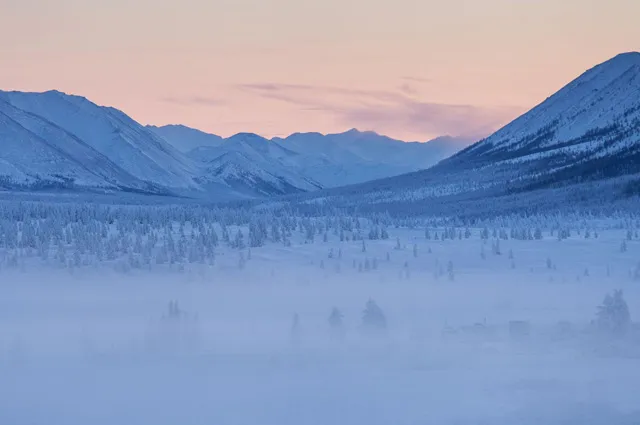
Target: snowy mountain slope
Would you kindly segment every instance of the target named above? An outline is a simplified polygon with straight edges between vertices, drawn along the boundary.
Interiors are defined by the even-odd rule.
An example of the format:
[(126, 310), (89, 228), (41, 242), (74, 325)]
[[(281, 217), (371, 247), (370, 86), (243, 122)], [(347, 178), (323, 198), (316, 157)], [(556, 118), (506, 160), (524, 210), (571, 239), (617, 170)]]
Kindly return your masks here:
[(275, 142), (307, 157), (308, 161), (305, 165), (305, 171), (308, 176), (322, 183), (327, 187), (334, 187), (342, 185), (359, 183), (428, 168), (467, 146), (470, 142), (463, 139), (443, 137), (425, 143), (400, 141), (370, 131), (364, 132), (353, 129), (343, 133), (323, 135), (319, 133), (296, 133), (284, 139), (274, 139)]
[(56, 91), (42, 93), (0, 92), (4, 152), (0, 156), (0, 177), (6, 186), (33, 187), (63, 187), (69, 189), (108, 189), (193, 196), (217, 200), (221, 194), (244, 197), (263, 197), (312, 191), (396, 175), (428, 167), (457, 150), (461, 146), (448, 137), (428, 143), (406, 143), (373, 133), (354, 130), (338, 134), (299, 133), (284, 139), (269, 140), (254, 134), (242, 133), (225, 139), (181, 126), (145, 127), (115, 108), (99, 106), (82, 97), (69, 95)]
[(222, 137), (212, 134), (207, 133), (181, 125), (167, 125), (165, 126), (147, 126), (147, 128), (161, 137), (183, 153), (187, 153), (192, 150), (201, 147), (216, 147), (221, 145), (224, 140)]
[(122, 189), (157, 192), (159, 188), (147, 182), (143, 182), (126, 172), (89, 146), (69, 133), (38, 116), (21, 110), (5, 102), (0, 100), (0, 139), (2, 146), (0, 157), (5, 167), (0, 170), (0, 177), (7, 187), (15, 186), (62, 187), (84, 186), (111, 189)]
[(242, 152), (230, 151), (207, 162), (207, 172), (202, 181), (206, 182), (210, 176), (221, 179), (232, 188), (240, 192), (249, 194), (255, 192), (263, 196), (281, 195), (316, 190), (320, 188), (318, 184), (284, 168), (280, 168), (264, 164), (257, 163)]
[(489, 137), (461, 151), (430, 169), (334, 190), (319, 192), (305, 198), (305, 202), (314, 197), (343, 205), (377, 204), (384, 208), (429, 208), (436, 203), (440, 205), (448, 204), (453, 208), (473, 199), (484, 202), (491, 197), (573, 186), (588, 198), (587, 191), (601, 183), (610, 190), (614, 187), (620, 196), (640, 180), (640, 53), (621, 54), (589, 70), (545, 101)]
[(528, 147), (537, 149), (555, 147), (571, 141), (583, 141), (579, 139), (598, 129), (605, 129), (621, 121), (630, 121), (640, 116), (640, 53), (621, 54), (606, 62), (596, 66), (586, 72), (539, 105), (474, 147), (469, 151), (483, 151), (484, 155), (507, 150), (517, 152)]
[(313, 132), (309, 133), (295, 133), (285, 138), (273, 138), (274, 142), (291, 150), (307, 156), (320, 158), (338, 164), (346, 164), (361, 161), (360, 157), (341, 146), (329, 135), (325, 135), (320, 133)]
[(471, 142), (460, 139), (444, 136), (425, 143), (417, 142), (404, 142), (381, 135), (371, 131), (362, 132), (353, 129), (343, 133), (327, 135), (327, 138), (343, 149), (369, 162), (385, 164), (390, 166), (403, 167), (415, 170), (428, 168), (443, 159), (453, 154), (462, 148), (468, 146)]
[[(105, 189), (194, 196), (210, 200), (269, 196), (318, 189), (320, 185), (290, 170), (286, 164), (289, 159), (298, 155), (272, 143), (265, 144), (258, 136), (241, 135), (225, 140), (225, 146), (203, 160), (182, 153), (149, 128), (144, 127), (116, 109), (99, 106), (81, 97), (68, 95), (55, 91), (40, 93), (0, 92), (0, 131), (2, 147), (0, 154), (0, 182), (7, 188), (63, 188), (72, 190)], [(243, 155), (224, 155), (236, 151)]]
[(255, 134), (249, 133), (239, 133), (225, 140), (221, 147), (223, 151), (239, 151), (256, 160), (262, 160), (275, 159), (291, 163), (298, 155), (294, 152)]
[[(324, 135), (317, 133), (296, 133), (284, 139), (276, 138), (270, 140), (251, 133), (240, 133), (223, 140), (218, 146), (203, 140), (204, 145), (189, 152), (188, 157), (208, 164), (207, 175), (233, 180), (236, 187), (239, 175), (248, 182), (255, 180), (273, 182), (274, 193), (281, 194), (315, 190), (325, 187), (336, 187), (396, 175), (429, 167), (465, 146), (467, 142), (448, 137), (443, 137), (427, 143), (407, 143), (369, 132), (350, 131), (344, 133)], [(286, 186), (277, 190), (284, 182)], [(285, 190), (292, 187), (298, 190)]]
[(492, 168), (519, 168), (518, 180), (532, 180), (523, 185), (542, 186), (567, 181), (578, 181), (590, 178), (612, 177), (640, 172), (640, 53), (621, 54), (587, 71), (538, 106), (486, 139), (461, 152), (445, 162), (450, 165), (463, 164), (483, 164), (490, 163)]
[[(320, 185), (290, 169), (297, 154), (254, 135), (241, 134), (229, 139), (212, 154), (205, 149), (213, 149), (215, 142), (197, 149), (189, 156), (182, 153), (149, 128), (145, 128), (117, 109), (97, 106), (84, 98), (52, 91), (43, 93), (0, 92), (0, 132), (3, 150), (0, 154), (0, 180), (5, 187), (36, 188), (101, 189), (183, 194), (211, 199), (236, 195), (240, 197), (263, 197), (319, 189)], [(201, 148), (206, 158), (197, 158)]]
[(42, 118), (69, 133), (103, 155), (126, 172), (138, 179), (169, 188), (192, 189), (198, 188), (192, 178), (197, 170), (192, 161), (185, 157), (168, 143), (121, 112), (113, 108), (101, 107), (79, 96), (72, 96), (56, 91), (41, 93), (0, 92), (0, 100), (10, 104), (19, 109)]
[(564, 167), (570, 162), (582, 161), (638, 149), (640, 128), (640, 53), (624, 53), (589, 70), (529, 112), (514, 121), (488, 138), (460, 153), (458, 159), (477, 157), (478, 159), (534, 161), (542, 160), (558, 162), (551, 167)]
[(21, 125), (17, 120), (23, 112), (15, 109), (4, 102), (0, 101), (0, 138), (2, 145), (0, 152), (0, 176), (4, 187), (21, 186), (29, 186), (37, 184), (61, 184), (74, 181), (94, 186), (109, 186), (107, 182), (94, 175), (81, 165), (76, 163), (45, 140), (39, 137)]
[(221, 179), (235, 189), (245, 192), (252, 188), (263, 195), (286, 194), (321, 189), (321, 185), (298, 172), (299, 166), (297, 154), (255, 134), (241, 133), (224, 140), (220, 147), (200, 147), (189, 152), (190, 157), (196, 159), (205, 165), (206, 170), (201, 180), (205, 181), (210, 177)]
[(298, 153), (301, 157), (302, 163), (300, 167), (306, 176), (319, 182), (325, 187), (336, 187), (347, 184), (357, 183), (373, 179), (400, 174), (408, 170), (389, 164), (381, 164), (369, 160), (352, 151), (346, 143), (341, 144), (336, 135), (325, 135), (318, 133), (296, 133), (284, 139), (274, 138), (274, 142), (280, 145)]

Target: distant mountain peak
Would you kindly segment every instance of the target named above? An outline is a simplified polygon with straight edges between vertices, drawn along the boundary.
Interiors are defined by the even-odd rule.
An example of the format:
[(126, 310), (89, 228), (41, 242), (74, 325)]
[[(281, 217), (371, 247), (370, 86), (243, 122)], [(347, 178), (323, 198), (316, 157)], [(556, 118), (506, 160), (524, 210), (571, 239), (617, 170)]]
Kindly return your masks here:
[(160, 135), (163, 135), (170, 132), (175, 132), (179, 134), (191, 133), (192, 134), (198, 134), (204, 136), (210, 136), (217, 139), (222, 139), (221, 137), (215, 134), (207, 132), (197, 129), (180, 124), (168, 124), (160, 126), (152, 125), (147, 125), (146, 127), (159, 133), (164, 133)]
[[(388, 211), (391, 204), (394, 211), (413, 211), (421, 215), (450, 213), (458, 217), (527, 211), (573, 207), (575, 203), (601, 207), (606, 202), (624, 199), (637, 194), (637, 182), (640, 175), (640, 52), (630, 52), (620, 54), (584, 72), (538, 105), (489, 136), (425, 170), (314, 194), (305, 199), (321, 199), (347, 209), (365, 204), (376, 211)], [(449, 138), (441, 137), (420, 145), (431, 145), (432, 149)], [(369, 138), (362, 138), (367, 141), (365, 153), (372, 150)], [(386, 158), (391, 158), (392, 151), (388, 150)]]
[(229, 142), (236, 142), (241, 141), (239, 142), (258, 143), (269, 142), (269, 140), (259, 135), (254, 133), (244, 132), (240, 132), (226, 139), (228, 143)]
[(157, 129), (180, 129), (191, 130), (201, 132), (203, 131), (189, 127), (186, 126), (182, 124), (167, 124), (165, 125), (158, 126), (154, 125), (147, 125), (148, 128)]
[(611, 59), (609, 60), (612, 61), (618, 61), (623, 60), (628, 61), (626, 60), (635, 61), (639, 63), (640, 63), (640, 52), (635, 51), (632, 51), (628, 52), (624, 52), (617, 55)]
[(180, 151), (186, 153), (200, 147), (213, 147), (218, 146), (225, 140), (221, 137), (179, 124), (172, 124), (161, 126), (147, 126), (147, 128), (164, 139)]
[(348, 130), (341, 134), (354, 136), (357, 135), (366, 135), (377, 136), (381, 136), (380, 134), (374, 131), (370, 130), (360, 130), (356, 128), (350, 128), (352, 129)]
[[(83, 96), (79, 95), (71, 94), (57, 90), (53, 89), (42, 93), (44, 95), (53, 96), (63, 98), (69, 100), (77, 100), (85, 102), (89, 102), (93, 104), (89, 99)], [(39, 94), (37, 93), (29, 93), (32, 94)]]
[(611, 70), (611, 72), (624, 72), (630, 69), (635, 67), (640, 66), (640, 52), (628, 52), (619, 54), (612, 58), (592, 68), (592, 70)]
[(257, 138), (264, 139), (263, 137), (255, 133), (247, 132), (240, 132), (235, 134), (228, 138)]
[(304, 136), (308, 136), (317, 137), (319, 136), (322, 137), (325, 135), (319, 132), (295, 132), (283, 138), (293, 137)]

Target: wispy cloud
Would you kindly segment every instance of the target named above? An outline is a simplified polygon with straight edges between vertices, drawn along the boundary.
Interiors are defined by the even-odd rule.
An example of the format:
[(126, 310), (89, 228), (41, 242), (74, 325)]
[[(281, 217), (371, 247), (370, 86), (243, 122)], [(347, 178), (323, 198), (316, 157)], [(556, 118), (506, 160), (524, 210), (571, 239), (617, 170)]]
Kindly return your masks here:
[(485, 136), (517, 115), (522, 109), (510, 107), (488, 107), (469, 105), (455, 105), (429, 102), (418, 98), (419, 91), (410, 84), (400, 85), (396, 91), (370, 90), (325, 86), (271, 83), (240, 84), (237, 88), (264, 98), (286, 102), (302, 110), (323, 111), (333, 115), (337, 123), (346, 127), (356, 127), (366, 129), (400, 131), (428, 136), (445, 134), (470, 137)]
[(378, 101), (393, 102), (401, 101), (405, 97), (404, 94), (381, 90), (368, 90), (338, 87), (328, 86), (324, 86), (271, 83), (254, 83), (252, 84), (242, 84), (235, 87), (262, 95), (260, 96), (267, 97), (274, 96), (297, 103), (301, 101), (302, 97), (307, 97), (311, 95), (320, 95), (325, 98), (335, 96), (348, 97), (356, 101), (358, 98)]
[(388, 128), (409, 129), (415, 134), (461, 136), (471, 138), (478, 138), (483, 137), (491, 133), (517, 114), (512, 108), (486, 108), (467, 105), (450, 105), (413, 101), (407, 101), (391, 109), (378, 106), (370, 106), (359, 108), (350, 108), (341, 114), (341, 120), (346, 123), (358, 123), (363, 127), (374, 128), (380, 126)]
[(414, 86), (414, 85), (406, 83), (402, 83), (398, 88), (401, 92), (407, 95), (416, 95), (421, 91)]
[(179, 97), (168, 96), (161, 98), (161, 101), (171, 103), (188, 106), (198, 105), (203, 106), (209, 106), (216, 107), (221, 106), (225, 106), (229, 103), (226, 100), (217, 98), (213, 98), (204, 96), (191, 96)]

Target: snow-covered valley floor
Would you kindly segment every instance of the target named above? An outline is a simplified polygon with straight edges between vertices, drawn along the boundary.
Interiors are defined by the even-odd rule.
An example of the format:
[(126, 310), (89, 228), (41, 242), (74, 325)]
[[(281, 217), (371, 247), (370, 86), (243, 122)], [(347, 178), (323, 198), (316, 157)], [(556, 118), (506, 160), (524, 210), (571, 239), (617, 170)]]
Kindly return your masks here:
[[(341, 241), (333, 232), (308, 244), (294, 234), (290, 246), (269, 242), (250, 251), (217, 246), (214, 264), (188, 264), (183, 271), (164, 265), (119, 272), (94, 265), (71, 270), (37, 266), (34, 258), (0, 272), (0, 424), (42, 425), (309, 424), (640, 424), (640, 330), (634, 322), (624, 335), (607, 335), (594, 329), (597, 309), (606, 295), (622, 288), (633, 322), (640, 318), (640, 239), (626, 228), (602, 228), (585, 239), (584, 228), (561, 241), (547, 229), (539, 240), (480, 238), (482, 229), (456, 230), (456, 239), (434, 240), (445, 229), (432, 229), (429, 241), (423, 229), (388, 228), (389, 240)], [(363, 311), (368, 300), (374, 300), (386, 317), (386, 330), (372, 333), (363, 329)], [(332, 329), (328, 319), (335, 306), (344, 317)], [(531, 328), (520, 333), (518, 324)]]

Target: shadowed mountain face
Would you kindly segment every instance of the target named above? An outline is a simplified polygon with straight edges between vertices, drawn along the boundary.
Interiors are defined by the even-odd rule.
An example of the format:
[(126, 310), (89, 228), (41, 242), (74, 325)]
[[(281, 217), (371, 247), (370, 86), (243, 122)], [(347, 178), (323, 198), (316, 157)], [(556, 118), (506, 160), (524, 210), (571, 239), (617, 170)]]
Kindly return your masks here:
[(640, 132), (640, 53), (625, 53), (589, 70), (538, 106), (486, 139), (470, 147), (447, 161), (447, 165), (464, 164), (522, 165), (518, 178), (531, 180), (530, 185), (542, 186), (565, 182), (577, 182), (587, 179), (611, 177), (639, 172)]
[(526, 197), (533, 191), (551, 190), (556, 197), (570, 194), (577, 199), (600, 198), (604, 187), (613, 196), (624, 196), (638, 192), (640, 167), (640, 53), (626, 53), (618, 56), (589, 70), (534, 108), (495, 133), (427, 170), (339, 189), (317, 195), (344, 206), (366, 203), (382, 210), (409, 208), (415, 211), (458, 211), (465, 215), (481, 199), (488, 209), (497, 205), (493, 197), (518, 197), (520, 206), (535, 207)]
[(111, 108), (100, 107), (83, 98), (54, 91), (43, 93), (0, 92), (0, 130), (3, 146), (0, 156), (3, 185), (8, 188), (15, 187), (27, 188), (42, 187), (79, 188), (94, 188), (161, 193), (173, 190), (189, 190), (197, 187), (192, 178), (195, 169), (190, 161), (167, 143), (119, 111)]

